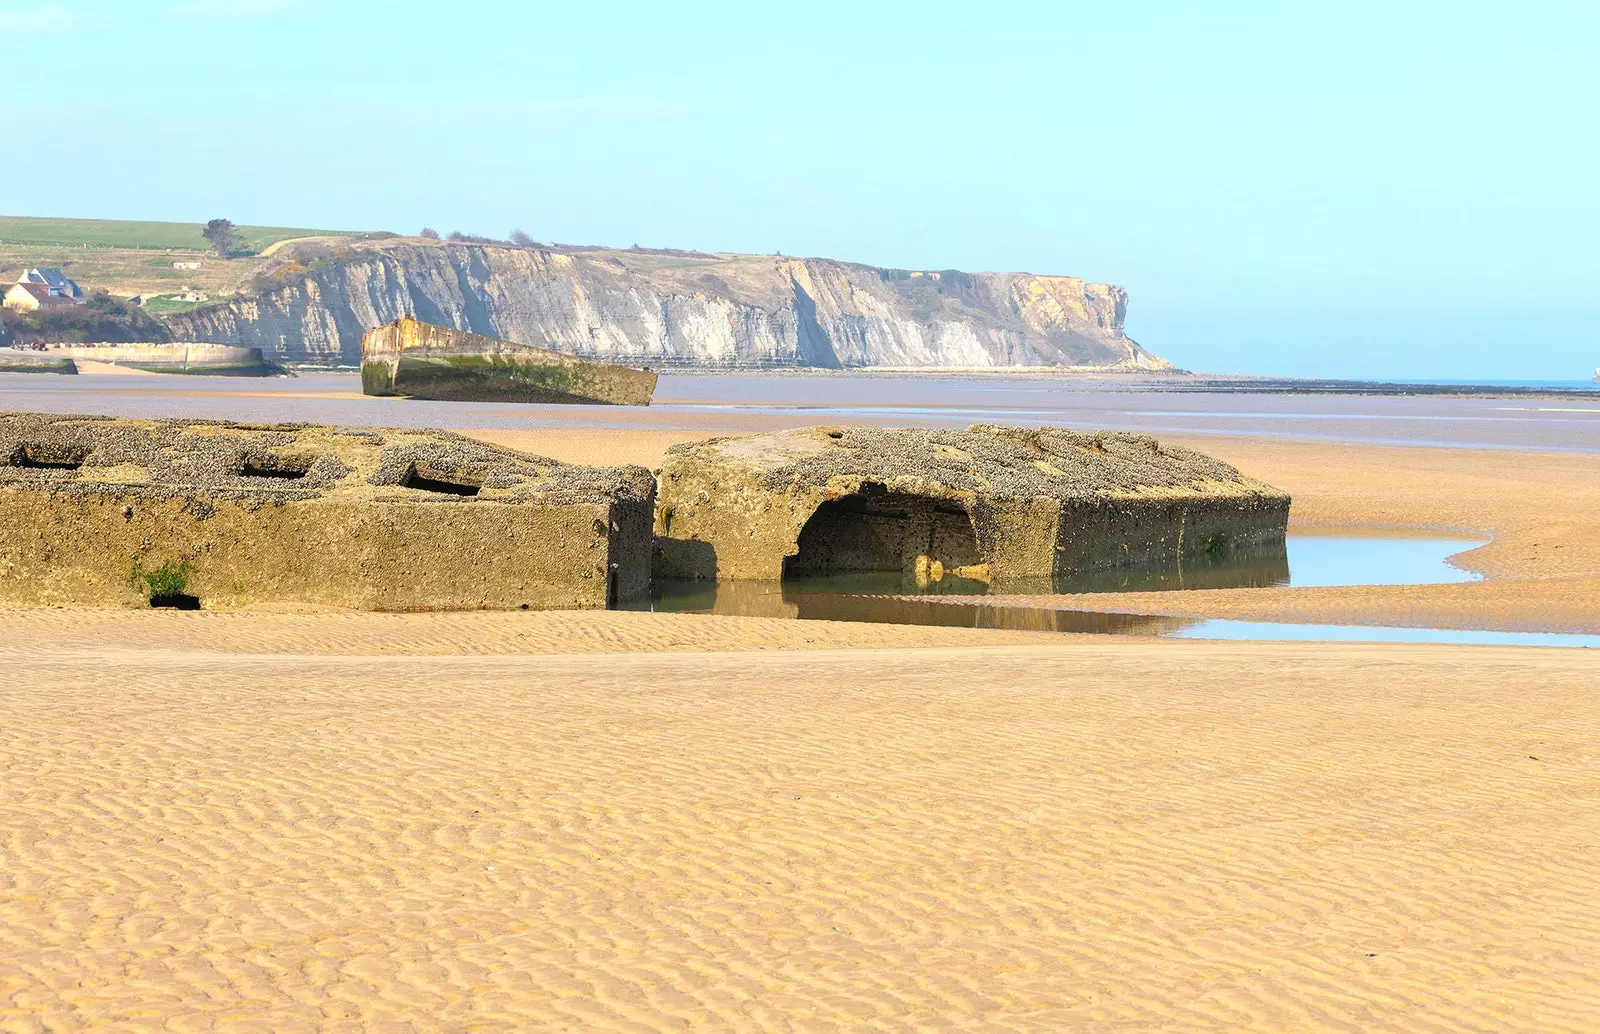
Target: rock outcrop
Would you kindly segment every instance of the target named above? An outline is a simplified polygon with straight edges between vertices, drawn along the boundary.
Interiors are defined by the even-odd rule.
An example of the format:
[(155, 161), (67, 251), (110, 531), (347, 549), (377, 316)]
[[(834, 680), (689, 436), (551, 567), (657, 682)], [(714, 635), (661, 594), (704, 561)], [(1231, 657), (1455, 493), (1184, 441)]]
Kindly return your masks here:
[(279, 361), (358, 363), (363, 332), (403, 316), (539, 348), (636, 365), (700, 364), (745, 366), (866, 367), (1012, 367), (1019, 366), (1168, 368), (1123, 334), (1127, 295), (1121, 287), (1056, 276), (891, 270), (827, 260), (763, 256), (561, 248), (549, 249), (412, 240), (360, 243), (333, 260), (302, 267), (289, 254), (274, 281), (258, 294), (169, 319), (177, 339), (257, 346)]

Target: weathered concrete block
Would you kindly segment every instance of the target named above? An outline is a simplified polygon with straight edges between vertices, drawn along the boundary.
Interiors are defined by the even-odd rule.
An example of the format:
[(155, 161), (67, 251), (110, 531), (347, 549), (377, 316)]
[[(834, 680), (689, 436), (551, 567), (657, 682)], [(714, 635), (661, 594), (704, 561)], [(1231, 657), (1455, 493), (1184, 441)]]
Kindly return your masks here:
[(170, 343), (118, 343), (77, 345), (55, 344), (48, 346), (48, 354), (65, 359), (108, 364), (161, 374), (256, 377), (274, 376), (283, 372), (282, 368), (264, 358), (260, 348), (202, 343), (174, 342)]
[(11, 603), (232, 608), (264, 603), (295, 603), (371, 610), (532, 609), (602, 608), (646, 592), (649, 579), (653, 477), (645, 468), (586, 469), (517, 453), (444, 432), (0, 414), (0, 601)]
[(432, 400), (635, 405), (649, 405), (657, 380), (656, 373), (582, 359), (571, 355), (514, 344), (404, 318), (369, 331), (362, 340), (362, 377), (364, 394), (379, 396), (399, 395)]
[(777, 580), (787, 576), (898, 572), (904, 583), (922, 585), (954, 578), (1008, 588), (1097, 570), (1209, 560), (1223, 555), (1282, 550), (1290, 501), (1287, 495), (1211, 457), (1134, 434), (976, 425), (964, 430), (885, 430), (854, 427), (808, 428), (679, 445), (669, 451), (658, 479), (657, 573), (663, 577)]
[(79, 372), (73, 360), (68, 356), (64, 356), (41, 350), (0, 347), (0, 373), (44, 373), (74, 375)]

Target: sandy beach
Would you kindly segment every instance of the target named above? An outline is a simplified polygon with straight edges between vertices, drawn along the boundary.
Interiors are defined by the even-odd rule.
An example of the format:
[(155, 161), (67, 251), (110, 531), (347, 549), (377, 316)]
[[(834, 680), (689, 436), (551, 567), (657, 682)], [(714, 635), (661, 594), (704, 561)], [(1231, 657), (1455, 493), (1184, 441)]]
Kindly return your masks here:
[(0, 1034), (1600, 1034), (1600, 212), (1595, 186), (1600, 4), (1077, 4), (368, 4), (249, 0), (35, 0), (0, 13), (17, 110), (2, 141), (21, 173), (0, 223)]
[[(0, 704), (0, 1030), (775, 1030), (1592, 1031), (1600, 1020), (1599, 716), (1600, 658), (1584, 649), (1221, 643), (640, 613), (445, 614), (51, 611), (0, 611)], [(1592, 629), (1600, 575), (1600, 461), (1593, 455), (1229, 439), (1195, 443), (1296, 494), (1296, 521), (1460, 528), (1496, 536), (1458, 561), (1492, 576), (1483, 583), (1423, 587), (1241, 590), (1071, 601), (1152, 612)], [(652, 462), (672, 442), (705, 434), (683, 429), (476, 431), (483, 438), (576, 462)]]
[(0, 1023), (8, 1030), (568, 1029), (1354, 1030), (1589, 1031), (1600, 1012), (1600, 875), (1594, 867), (1597, 663), (1578, 651), (1095, 641), (1054, 646), (477, 658), (392, 658), (58, 647), (5, 649), (5, 865), (0, 903)]

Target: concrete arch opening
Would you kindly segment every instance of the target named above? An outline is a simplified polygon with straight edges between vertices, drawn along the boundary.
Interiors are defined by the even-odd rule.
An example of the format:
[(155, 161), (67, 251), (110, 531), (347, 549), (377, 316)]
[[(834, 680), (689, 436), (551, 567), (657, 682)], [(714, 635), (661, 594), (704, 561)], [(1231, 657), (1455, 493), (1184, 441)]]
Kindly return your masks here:
[(960, 502), (886, 490), (881, 484), (866, 483), (859, 492), (822, 503), (800, 531), (795, 552), (784, 560), (783, 575), (785, 582), (823, 582), (842, 591), (934, 591), (976, 593), (987, 591), (990, 571), (980, 551), (971, 517)]

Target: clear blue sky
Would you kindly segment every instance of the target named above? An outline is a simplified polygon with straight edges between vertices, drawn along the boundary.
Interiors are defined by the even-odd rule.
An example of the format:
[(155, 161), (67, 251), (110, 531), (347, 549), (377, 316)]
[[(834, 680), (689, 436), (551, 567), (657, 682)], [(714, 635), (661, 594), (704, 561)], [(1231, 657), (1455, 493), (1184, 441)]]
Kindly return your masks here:
[(13, 103), (0, 107), (0, 147), (10, 151), (6, 214), (198, 220), (220, 215), (245, 223), (504, 234), (519, 227), (541, 240), (819, 255), (904, 267), (1061, 272), (1128, 286), (1131, 333), (1161, 356), (1206, 371), (1355, 376), (1586, 378), (1600, 359), (1599, 3), (960, 3), (920, 2), (432, 3), (319, 0), (65, 0), (28, 7), (0, 0), (0, 44)]

